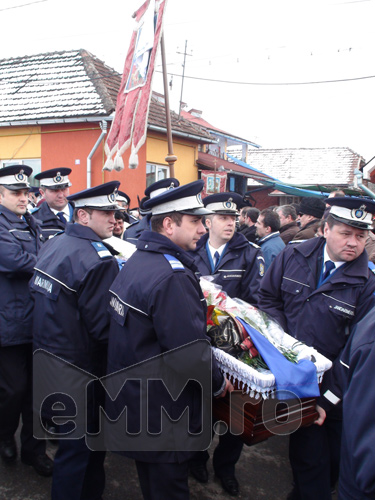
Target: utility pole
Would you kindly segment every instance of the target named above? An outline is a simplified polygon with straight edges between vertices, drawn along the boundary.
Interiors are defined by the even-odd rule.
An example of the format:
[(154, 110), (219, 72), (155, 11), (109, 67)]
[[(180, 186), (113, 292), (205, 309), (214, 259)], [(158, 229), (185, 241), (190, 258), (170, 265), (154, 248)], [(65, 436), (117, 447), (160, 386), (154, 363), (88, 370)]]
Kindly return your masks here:
[(184, 55), (183, 70), (181, 87), (181, 91), (179, 109), (179, 113), (178, 120), (180, 120), (182, 103), (183, 90), (184, 78), (185, 71), (186, 57), (188, 55), (193, 55), (187, 53), (187, 39), (185, 42), (185, 49), (183, 53), (177, 51), (178, 54), (182, 54)]

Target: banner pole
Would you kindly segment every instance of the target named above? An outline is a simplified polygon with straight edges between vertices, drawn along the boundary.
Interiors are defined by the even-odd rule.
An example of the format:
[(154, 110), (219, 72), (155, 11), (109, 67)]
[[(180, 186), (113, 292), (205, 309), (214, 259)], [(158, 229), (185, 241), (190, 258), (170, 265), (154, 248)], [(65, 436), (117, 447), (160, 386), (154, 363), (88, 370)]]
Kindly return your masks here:
[(170, 172), (169, 176), (174, 178), (174, 164), (177, 160), (177, 156), (174, 155), (173, 150), (173, 145), (171, 123), (168, 84), (167, 80), (166, 59), (165, 55), (164, 34), (162, 34), (161, 39), (160, 45), (161, 49), (162, 65), (163, 76), (164, 92), (165, 103), (166, 121), (167, 130), (168, 150), (168, 154), (165, 158), (165, 161), (169, 164)]

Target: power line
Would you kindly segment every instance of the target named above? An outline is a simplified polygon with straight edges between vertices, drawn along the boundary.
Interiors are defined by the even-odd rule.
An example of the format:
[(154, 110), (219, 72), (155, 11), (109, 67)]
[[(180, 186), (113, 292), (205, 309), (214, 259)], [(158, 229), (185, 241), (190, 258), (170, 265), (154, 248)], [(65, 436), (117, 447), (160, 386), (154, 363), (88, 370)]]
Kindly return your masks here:
[[(207, 81), (219, 83), (223, 83), (241, 85), (264, 86), (281, 86), (304, 85), (323, 84), (330, 83), (334, 83), (354, 81), (369, 79), (375, 78), (375, 75), (371, 76), (367, 76), (350, 78), (345, 79), (325, 80), (319, 81), (297, 82), (246, 82), (234, 81), (222, 80), (206, 78), (189, 76), (185, 75), (185, 78), (203, 81)], [(181, 77), (181, 75), (172, 73), (167, 73), (171, 76)], [(156, 72), (161, 73), (161, 71), (156, 70)]]
[(49, 0), (35, 0), (35, 1), (24, 4), (8, 7), (1, 9), (0, 10), (0, 11), (4, 11), (14, 9), (23, 7), (38, 3), (40, 3), (48, 1)]

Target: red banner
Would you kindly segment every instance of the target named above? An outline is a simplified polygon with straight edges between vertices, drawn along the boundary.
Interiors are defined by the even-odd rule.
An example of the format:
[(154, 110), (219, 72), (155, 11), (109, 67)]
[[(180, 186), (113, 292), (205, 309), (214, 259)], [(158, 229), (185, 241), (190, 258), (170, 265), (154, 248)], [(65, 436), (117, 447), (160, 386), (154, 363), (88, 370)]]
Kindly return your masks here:
[(201, 177), (204, 182), (204, 188), (202, 192), (202, 197), (204, 197), (212, 194), (226, 191), (227, 173), (220, 172), (215, 174), (214, 172), (206, 173), (202, 172)]
[(108, 158), (102, 170), (122, 170), (124, 166), (122, 156), (131, 145), (131, 153), (129, 161), (129, 168), (135, 168), (139, 165), (137, 153), (146, 140), (147, 132), (147, 121), (150, 101), (152, 93), (151, 87), (154, 70), (155, 60), (161, 37), (163, 15), (165, 10), (166, 0), (146, 0), (134, 15), (137, 25), (133, 33), (125, 62), (120, 89), (118, 94), (114, 119), (105, 145), (105, 152)]

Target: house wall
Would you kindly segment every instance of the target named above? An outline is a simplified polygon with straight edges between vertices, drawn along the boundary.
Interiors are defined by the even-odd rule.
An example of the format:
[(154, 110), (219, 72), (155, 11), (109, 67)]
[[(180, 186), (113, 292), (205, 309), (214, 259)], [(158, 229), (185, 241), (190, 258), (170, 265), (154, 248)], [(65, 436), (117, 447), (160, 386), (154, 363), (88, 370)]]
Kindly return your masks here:
[[(101, 129), (99, 123), (82, 123), (78, 124), (49, 125), (43, 127), (42, 136), (42, 170), (59, 167), (67, 167), (73, 169), (70, 177), (72, 184), (69, 192), (74, 193), (87, 188), (87, 158), (101, 134)], [(105, 136), (95, 152), (91, 160), (91, 187), (110, 181), (117, 180), (121, 182), (120, 189), (130, 197), (132, 203), (137, 204), (136, 197), (138, 192), (143, 193), (145, 186), (146, 164), (146, 147), (141, 148), (138, 154), (139, 160), (139, 165), (137, 169), (128, 169), (128, 163), (130, 151), (126, 151), (123, 158), (125, 168), (119, 172), (114, 169), (110, 172), (102, 170), (106, 160), (106, 156), (104, 152)]]
[[(198, 152), (198, 144), (178, 137), (173, 137), (173, 153), (177, 156), (177, 160), (174, 166), (174, 177), (178, 179), (181, 185), (194, 181), (198, 179), (198, 169), (196, 164), (196, 160)], [(163, 165), (167, 165), (165, 158), (168, 153), (168, 146), (166, 136), (155, 134), (149, 134), (147, 141), (147, 162), (154, 163)]]
[(28, 158), (41, 158), (41, 128), (38, 126), (31, 126), (29, 127), (0, 127), (0, 159), (3, 160), (21, 159)]
[(261, 191), (251, 192), (252, 197), (257, 201), (255, 203), (250, 199), (251, 204), (260, 210), (266, 209), (267, 208), (273, 205), (277, 205), (278, 203), (278, 198), (276, 197), (272, 197), (268, 196), (269, 193), (273, 191), (274, 190), (270, 188), (270, 189), (263, 190)]
[[(63, 167), (72, 168), (70, 179), (73, 186), (69, 189), (72, 194), (87, 188), (87, 158), (99, 137), (101, 133), (99, 122), (83, 123), (53, 124), (29, 127), (12, 127), (0, 128), (0, 160), (31, 158), (41, 159), (41, 167), (43, 171), (53, 168)], [(91, 159), (91, 187), (95, 186), (108, 181), (117, 180), (121, 182), (120, 190), (125, 191), (130, 198), (132, 207), (137, 205), (137, 195), (142, 199), (146, 185), (146, 162), (167, 165), (165, 158), (168, 152), (166, 136), (161, 134), (151, 133), (138, 153), (139, 163), (137, 169), (128, 169), (130, 149), (122, 156), (125, 167), (122, 171), (102, 171), (106, 158), (104, 151), (105, 137)], [(175, 164), (175, 175), (182, 185), (198, 179), (198, 172), (196, 164), (198, 145), (192, 141), (176, 138), (173, 142), (174, 154), (179, 158)]]
[[(87, 165), (87, 157), (95, 144), (101, 133), (99, 123), (73, 123), (65, 124), (44, 125), (42, 128), (42, 171), (53, 168), (64, 167), (71, 168), (72, 172), (70, 178), (72, 185), (70, 192), (74, 193), (87, 188), (87, 177), (86, 173)], [(98, 148), (93, 157), (91, 163), (92, 176), (91, 181), (91, 187), (103, 182), (102, 179), (101, 169), (103, 165), (103, 143)]]

